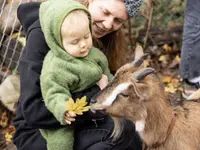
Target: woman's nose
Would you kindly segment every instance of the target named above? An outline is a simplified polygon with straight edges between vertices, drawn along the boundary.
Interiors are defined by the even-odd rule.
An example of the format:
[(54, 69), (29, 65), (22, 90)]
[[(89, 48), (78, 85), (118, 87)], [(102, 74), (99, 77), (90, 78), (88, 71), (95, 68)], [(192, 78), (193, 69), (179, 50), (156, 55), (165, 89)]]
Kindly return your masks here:
[(108, 30), (112, 29), (113, 23), (113, 19), (111, 18), (107, 18), (107, 19), (103, 21), (103, 25), (106, 30)]

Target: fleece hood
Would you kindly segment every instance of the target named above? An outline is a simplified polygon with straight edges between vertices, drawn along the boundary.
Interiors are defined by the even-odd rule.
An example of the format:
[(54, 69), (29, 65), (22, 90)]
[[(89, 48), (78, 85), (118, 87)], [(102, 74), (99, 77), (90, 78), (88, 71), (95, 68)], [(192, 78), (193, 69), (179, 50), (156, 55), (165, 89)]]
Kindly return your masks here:
[[(91, 28), (91, 17), (86, 7), (79, 3), (73, 0), (49, 0), (45, 2), (44, 2), (40, 5), (40, 9), (39, 14), (41, 26), (43, 32), (47, 43), (50, 48), (57, 57), (58, 55), (60, 56), (64, 54), (62, 53), (66, 53), (63, 49), (61, 38), (61, 27), (66, 16), (71, 12), (75, 10), (84, 10), (88, 15), (88, 16), (90, 23), (90, 30)], [(73, 28), (73, 27), (74, 26), (70, 27)]]

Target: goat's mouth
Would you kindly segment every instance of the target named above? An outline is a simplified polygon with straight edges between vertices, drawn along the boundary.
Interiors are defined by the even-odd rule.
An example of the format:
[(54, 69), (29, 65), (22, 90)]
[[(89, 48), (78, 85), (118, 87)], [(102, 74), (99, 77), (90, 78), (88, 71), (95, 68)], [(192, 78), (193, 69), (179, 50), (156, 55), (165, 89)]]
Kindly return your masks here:
[(95, 112), (98, 111), (105, 113), (106, 108), (104, 108), (106, 107), (101, 104), (97, 103), (91, 105), (91, 109), (90, 109), (93, 113), (97, 113)]

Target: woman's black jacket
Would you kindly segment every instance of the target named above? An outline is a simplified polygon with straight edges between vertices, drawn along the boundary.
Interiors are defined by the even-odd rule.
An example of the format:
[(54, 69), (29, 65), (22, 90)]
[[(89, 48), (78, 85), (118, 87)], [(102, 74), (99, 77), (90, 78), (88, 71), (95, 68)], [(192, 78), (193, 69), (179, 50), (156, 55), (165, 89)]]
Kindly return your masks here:
[[(27, 42), (20, 60), (19, 70), (20, 74), (20, 84), (21, 88), (19, 101), (17, 106), (16, 117), (13, 123), (17, 129), (14, 138), (14, 140), (20, 136), (21, 134), (25, 134), (33, 129), (37, 129), (40, 128), (44, 129), (49, 128), (55, 128), (60, 126), (60, 124), (48, 110), (45, 106), (41, 93), (39, 77), (41, 72), (43, 61), (45, 56), (49, 50), (49, 49), (45, 41), (44, 36), (41, 30), (39, 19), (39, 9), (40, 3), (32, 3), (28, 4), (23, 4), (19, 6), (18, 11), (18, 18), (20, 21), (26, 34)], [(88, 100), (101, 89), (96, 85), (82, 92), (74, 94), (73, 97), (75, 99), (82, 96), (86, 95)], [(85, 117), (80, 118), (80, 120), (89, 119), (87, 114)]]
[[(19, 101), (17, 106), (16, 117), (13, 123), (16, 128), (16, 132), (13, 139), (14, 143), (18, 146), (18, 150), (46, 150), (46, 145), (45, 141), (42, 137), (38, 129), (45, 129), (61, 127), (60, 123), (55, 119), (53, 115), (49, 112), (45, 106), (41, 93), (40, 84), (40, 75), (44, 58), (47, 53), (48, 53), (49, 49), (45, 41), (44, 36), (41, 30), (39, 19), (39, 11), (40, 3), (27, 3), (19, 6), (17, 14), (20, 21), (26, 34), (27, 42), (21, 57), (20, 62), (19, 68), (20, 76), (20, 84), (21, 88)], [(100, 113), (94, 116), (92, 113), (88, 113), (76, 119), (77, 125), (75, 129), (77, 130), (75, 136), (77, 145), (81, 147), (75, 149), (92, 149), (100, 150), (105, 149), (120, 150), (124, 149), (128, 150), (131, 149), (131, 150), (135, 149), (140, 150), (141, 148), (141, 143), (137, 135), (133, 136), (134, 132), (133, 125), (132, 123), (128, 122), (124, 125), (124, 130), (122, 135), (119, 140), (114, 143), (110, 137), (113, 127), (113, 121), (108, 117), (104, 116)], [(88, 102), (91, 98), (91, 97), (100, 91), (99, 87), (96, 85), (82, 92), (78, 93), (72, 95), (73, 99), (79, 98), (86, 95)], [(102, 120), (102, 117), (104, 121), (95, 122), (94, 120)], [(79, 124), (79, 122), (84, 122), (85, 125)], [(99, 128), (96, 127), (96, 123), (99, 123)], [(94, 123), (91, 121), (92, 119)]]

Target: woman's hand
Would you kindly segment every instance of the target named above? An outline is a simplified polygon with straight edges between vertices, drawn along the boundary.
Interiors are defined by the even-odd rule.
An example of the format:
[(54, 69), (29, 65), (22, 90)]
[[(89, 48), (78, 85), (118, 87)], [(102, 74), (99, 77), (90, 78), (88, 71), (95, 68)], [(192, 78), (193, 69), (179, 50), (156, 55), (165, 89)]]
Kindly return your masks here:
[(72, 111), (66, 111), (65, 114), (64, 119), (66, 123), (70, 125), (72, 121), (73, 123), (75, 120), (76, 114)]
[(101, 90), (106, 87), (106, 86), (108, 83), (108, 78), (104, 73), (101, 78), (97, 83), (97, 84), (100, 88)]

